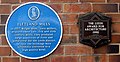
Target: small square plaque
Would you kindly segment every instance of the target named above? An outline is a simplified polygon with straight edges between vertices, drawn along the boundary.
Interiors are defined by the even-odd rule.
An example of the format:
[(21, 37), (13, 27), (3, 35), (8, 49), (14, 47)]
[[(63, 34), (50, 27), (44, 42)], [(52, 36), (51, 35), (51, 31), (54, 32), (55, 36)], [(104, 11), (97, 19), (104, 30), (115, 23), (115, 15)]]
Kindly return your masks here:
[(111, 40), (111, 18), (100, 13), (92, 12), (93, 13), (88, 13), (80, 17), (79, 18), (80, 32), (80, 42), (87, 45), (92, 46), (94, 48), (96, 48), (109, 43)]

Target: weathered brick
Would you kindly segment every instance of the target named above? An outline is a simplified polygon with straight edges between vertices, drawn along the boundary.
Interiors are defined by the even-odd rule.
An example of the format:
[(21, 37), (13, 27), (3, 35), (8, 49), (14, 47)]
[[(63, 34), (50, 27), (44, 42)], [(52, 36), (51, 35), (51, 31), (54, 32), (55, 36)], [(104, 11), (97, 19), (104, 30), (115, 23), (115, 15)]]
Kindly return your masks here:
[(13, 4), (18, 3), (19, 3), (19, 0), (1, 0), (1, 3), (15, 3)]
[(11, 51), (13, 54), (13, 56), (20, 56), (18, 54), (13, 51)]
[(9, 5), (0, 5), (0, 14), (9, 14), (11, 11), (11, 6)]
[(5, 34), (5, 26), (0, 26), (0, 34)]
[(0, 56), (10, 56), (11, 54), (11, 49), (8, 47), (0, 47)]
[(119, 62), (120, 60), (120, 55), (110, 55), (109, 58), (109, 62)]
[(105, 2), (105, 0), (79, 0), (82, 2)]
[(106, 54), (107, 52), (107, 45), (103, 46), (99, 48), (94, 49), (94, 54)]
[(7, 19), (9, 15), (1, 15), (1, 24), (6, 24)]
[(113, 12), (118, 12), (118, 4), (93, 4), (93, 11), (98, 12), (106, 12), (104, 13)]
[(78, 2), (78, 0), (50, 0), (50, 2), (63, 2), (61, 3), (68, 2)]
[(78, 25), (71, 25), (70, 28), (70, 33), (73, 34), (79, 34), (79, 29)]
[(107, 58), (108, 60), (108, 56), (106, 55), (100, 55), (100, 59), (99, 57), (100, 61), (101, 62), (108, 62)]
[(69, 62), (67, 61), (72, 62), (78, 62), (78, 58), (80, 57), (77, 56), (55, 56), (51, 58), (51, 62)]
[(120, 3), (120, 0), (108, 0), (109, 3)]
[(60, 55), (64, 54), (64, 46), (59, 45), (57, 49), (52, 53), (56, 55)]
[(120, 35), (112, 35), (112, 41), (110, 42), (115, 43), (120, 43)]
[(91, 12), (91, 6), (92, 5), (83, 3), (81, 4), (65, 4), (64, 7), (64, 12), (67, 12), (78, 13)]
[(107, 62), (108, 60), (107, 61), (108, 56), (106, 55), (97, 55), (91, 56), (93, 55), (89, 56), (81, 56), (81, 62), (98, 62), (96, 61), (101, 62)]
[(92, 48), (87, 46), (85, 46), (73, 45), (74, 46), (70, 45), (72, 46), (65, 46), (65, 54), (70, 54), (68, 55), (75, 54), (75, 55), (82, 54), (92, 54)]
[(19, 5), (13, 5), (12, 8), (12, 10), (16, 9)]
[(31, 59), (23, 58), (22, 57), (21, 62), (33, 62), (33, 60)]
[(20, 59), (16, 57), (4, 57), (3, 60), (3, 62), (20, 62)]
[(66, 24), (70, 23), (73, 23), (74, 24), (78, 22), (78, 14), (60, 14), (60, 16), (63, 24), (64, 23), (68, 23)]
[(50, 62), (50, 58), (49, 57), (45, 57), (45, 58), (33, 60), (33, 62)]
[(49, 57), (45, 57), (45, 58), (33, 60), (31, 59), (22, 58), (21, 61), (22, 62), (50, 62), (50, 61)]
[(81, 56), (81, 62), (94, 62), (94, 56)]
[(2, 62), (1, 58), (0, 57), (0, 62)]
[(6, 36), (2, 36), (1, 38), (2, 42), (2, 45), (8, 45), (7, 41), (5, 37)]
[(2, 43), (2, 38), (0, 36), (0, 46)]
[(112, 19), (112, 22), (120, 22), (120, 14), (107, 14), (108, 17), (109, 15)]
[(62, 4), (50, 4), (51, 7), (57, 12), (62, 12)]
[(39, 2), (47, 2), (49, 0), (21, 0), (21, 2), (34, 2), (32, 1)]
[(66, 44), (73, 43), (77, 43), (77, 36), (67, 35), (63, 35), (62, 42), (62, 44)]
[(69, 31), (70, 28), (69, 25), (63, 25), (63, 34), (69, 34), (70, 29)]
[(120, 33), (120, 23), (113, 23), (112, 25), (113, 33)]

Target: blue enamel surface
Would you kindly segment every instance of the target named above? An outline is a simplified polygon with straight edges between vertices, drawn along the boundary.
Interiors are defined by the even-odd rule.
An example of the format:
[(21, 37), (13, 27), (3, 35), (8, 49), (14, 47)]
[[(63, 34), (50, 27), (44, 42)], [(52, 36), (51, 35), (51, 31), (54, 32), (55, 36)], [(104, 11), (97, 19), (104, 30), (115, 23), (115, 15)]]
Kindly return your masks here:
[[(42, 58), (52, 53), (57, 47), (61, 39), (62, 33), (62, 28), (61, 21), (56, 13), (49, 7), (42, 4), (36, 3), (32, 2), (34, 3), (30, 3), (23, 5), (22, 5), (13, 12), (12, 13), (9, 17), (8, 22), (7, 20), (6, 31), (6, 36), (9, 44), (14, 51), (18, 54), (26, 58), (34, 59), (38, 58)], [(28, 52), (23, 51), (24, 48), (22, 48), (20, 48), (20, 46), (24, 46), (27, 45), (25, 46), (32, 44), (32, 43), (51, 43), (50, 48), (46, 48), (45, 51), (31, 51), (33, 52), (27, 51)], [(31, 7), (34, 6), (38, 8), (39, 10), (40, 11), (36, 10), (37, 16), (40, 16), (37, 19), (33, 20), (30, 19), (28, 15), (29, 11), (28, 12), (29, 8), (31, 13), (31, 10), (30, 7)], [(45, 38), (41, 38), (42, 36), (33, 36), (35, 34), (53, 34), (51, 39)], [(40, 31), (45, 31), (41, 29), (44, 28), (46, 29), (49, 28), (55, 28), (55, 31), (57, 32), (42, 32)], [(18, 40), (20, 41), (18, 42), (14, 42), (16, 39), (17, 37), (17, 34), (26, 34), (26, 35), (24, 36), (18, 36), (21, 39), (17, 39)], [(56, 41), (50, 42), (45, 41), (41, 42), (43, 41), (38, 42), (38, 40), (55, 40)], [(36, 30), (25, 30), (22, 28), (27, 28), (31, 29), (33, 28), (35, 29), (36, 27)], [(40, 48), (26, 48), (25, 47), (26, 51), (28, 49), (42, 49)], [(29, 37), (31, 38), (24, 39), (22, 38), (25, 37), (23, 38), (28, 37)], [(22, 42), (22, 40), (26, 40), (27, 40), (26, 42)], [(37, 24), (35, 25), (31, 25), (31, 23)], [(43, 46), (47, 46), (48, 45), (44, 44)], [(30, 17), (32, 17), (32, 16), (30, 12)], [(29, 34), (31, 34), (31, 36), (29, 35), (27, 36), (28, 33)], [(32, 40), (32, 41), (28, 42), (28, 40), (30, 40)], [(25, 25), (20, 25), (23, 23)], [(26, 31), (31, 31), (29, 32), (24, 32)], [(37, 40), (36, 42), (33, 41), (34, 40)], [(39, 44), (36, 46), (41, 45)], [(46, 36), (44, 36), (44, 37), (48, 37)], [(40, 12), (39, 14), (37, 13)], [(31, 43), (29, 44), (27, 43)], [(35, 32), (32, 32), (33, 31)]]

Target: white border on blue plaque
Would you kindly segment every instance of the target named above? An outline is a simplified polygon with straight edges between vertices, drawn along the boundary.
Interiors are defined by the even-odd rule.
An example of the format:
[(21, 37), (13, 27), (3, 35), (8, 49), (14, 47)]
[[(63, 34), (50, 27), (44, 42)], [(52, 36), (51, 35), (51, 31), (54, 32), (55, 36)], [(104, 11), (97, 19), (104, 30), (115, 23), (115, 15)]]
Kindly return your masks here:
[(37, 2), (30, 2), (22, 4), (19, 6), (14, 10), (12, 12), (9, 16), (6, 23), (5, 32), (6, 38), (8, 43), (12, 49), (14, 51), (19, 55), (25, 58), (32, 59), (36, 59), (43, 58), (49, 55), (57, 48), (60, 43), (62, 36), (62, 32), (63, 32), (62, 28), (62, 24), (60, 18), (56, 12), (49, 6), (43, 3)]

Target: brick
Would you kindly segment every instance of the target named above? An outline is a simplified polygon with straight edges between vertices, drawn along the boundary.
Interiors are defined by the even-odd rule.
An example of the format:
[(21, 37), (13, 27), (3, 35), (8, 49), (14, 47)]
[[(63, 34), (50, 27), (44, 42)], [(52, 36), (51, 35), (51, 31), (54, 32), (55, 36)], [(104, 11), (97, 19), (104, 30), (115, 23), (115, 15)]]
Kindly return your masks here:
[(104, 13), (113, 12), (118, 12), (118, 5), (116, 4), (93, 4), (93, 11), (96, 12), (106, 12)]
[(78, 14), (61, 14), (61, 17), (60, 15), (62, 22), (63, 23), (73, 23), (74, 24), (78, 22)]
[(108, 60), (108, 56), (106, 55), (100, 55), (100, 62), (108, 62), (107, 58)]
[(33, 60), (31, 59), (22, 58), (22, 62), (50, 62), (50, 59), (46, 57), (45, 58)]
[(0, 36), (0, 46), (2, 43), (2, 38)]
[(94, 54), (106, 54), (107, 52), (107, 45), (94, 49)]
[(13, 56), (20, 56), (18, 54), (13, 51), (11, 52), (13, 52)]
[(64, 7), (64, 12), (67, 12), (78, 13), (91, 12), (91, 6), (92, 5), (83, 3), (81, 4), (65, 4)]
[(4, 57), (3, 60), (3, 62), (20, 62), (19, 58), (15, 57)]
[(11, 6), (9, 5), (0, 5), (0, 14), (8, 14), (11, 12), (10, 8), (11, 10)]
[(120, 3), (120, 0), (108, 0), (109, 3)]
[(63, 25), (63, 34), (69, 34), (70, 29), (69, 31), (70, 28), (69, 25)]
[(58, 55), (63, 55), (64, 53), (64, 46), (59, 45), (57, 49), (53, 52), (53, 54)]
[(72, 55), (85, 54), (92, 54), (92, 48), (87, 46), (85, 46), (73, 45), (74, 46), (70, 45), (72, 46), (65, 46), (65, 54)]
[(33, 62), (33, 60), (31, 59), (23, 58), (22, 57), (21, 62)]
[(71, 25), (70, 28), (70, 33), (73, 34), (79, 34), (79, 26), (77, 25)]
[(81, 56), (81, 62), (94, 62), (94, 56)]
[(81, 56), (81, 62), (107, 62), (107, 60), (108, 56), (106, 55), (97, 55), (91, 56), (93, 55), (89, 56)]
[(0, 34), (5, 34), (5, 26), (0, 26)]
[(32, 62), (50, 62), (50, 61), (49, 57), (45, 57), (45, 58), (35, 60)]
[(35, 2), (33, 1), (38, 2), (47, 2), (49, 0), (21, 0), (21, 2)]
[(50, 4), (50, 5), (56, 12), (60, 12), (61, 14), (62, 10), (62, 4)]
[(119, 53), (119, 45), (109, 45), (107, 49), (108, 49), (108, 53)]
[(45, 57), (45, 58), (33, 60), (31, 59), (22, 58), (21, 61), (22, 62), (50, 62), (50, 59), (47, 57)]
[(3, 36), (1, 37), (2, 43), (2, 45), (8, 45), (7, 41), (5, 36)]
[(112, 35), (112, 39), (111, 43), (120, 43), (120, 35)]
[(50, 0), (50, 2), (63, 2), (61, 3), (70, 2), (78, 2), (78, 0)]
[(77, 56), (55, 56), (51, 58), (51, 62), (69, 62), (67, 61), (72, 62), (78, 62), (78, 58), (80, 57)]
[(120, 55), (110, 55), (109, 58), (109, 62), (119, 62), (120, 60)]
[(113, 33), (120, 33), (120, 23), (116, 23), (112, 24), (112, 27)]
[(12, 5), (12, 10), (16, 9), (19, 5), (14, 5), (13, 7)]
[(107, 60), (105, 56), (101, 55), (96, 55), (94, 56), (95, 62), (107, 62)]
[(77, 43), (77, 36), (67, 35), (63, 35), (62, 42), (62, 44), (66, 44), (73, 43)]
[(8, 18), (9, 15), (1, 15), (1, 24), (6, 24), (6, 22)]
[(105, 2), (105, 0), (79, 0), (82, 2)]
[(19, 0), (1, 0), (1, 3), (13, 3), (11, 4), (15, 3), (13, 4), (18, 3), (19, 3)]
[(8, 47), (0, 47), (0, 56), (10, 56), (11, 54), (11, 49)]
[(120, 14), (107, 14), (108, 17), (109, 15), (112, 19), (112, 22), (120, 22)]

